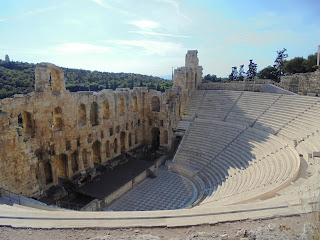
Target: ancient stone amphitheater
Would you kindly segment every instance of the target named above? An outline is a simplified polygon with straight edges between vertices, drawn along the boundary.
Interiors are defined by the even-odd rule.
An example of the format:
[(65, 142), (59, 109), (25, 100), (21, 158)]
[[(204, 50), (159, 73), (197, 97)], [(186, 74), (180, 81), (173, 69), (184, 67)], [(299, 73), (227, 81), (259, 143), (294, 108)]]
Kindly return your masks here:
[[(301, 96), (284, 91), (280, 94), (260, 92), (224, 90), (211, 90), (201, 82), (202, 68), (198, 66), (197, 51), (189, 51), (186, 57), (186, 66), (175, 70), (174, 88), (162, 94), (144, 89), (124, 90), (121, 94), (127, 103), (127, 111), (131, 113), (138, 103), (126, 96), (128, 92), (132, 98), (137, 97), (139, 106), (143, 105), (143, 110), (137, 110), (143, 129), (129, 129), (125, 135), (130, 137), (120, 144), (126, 151), (144, 142), (154, 144), (154, 127), (160, 132), (160, 145), (171, 149), (177, 139), (181, 141), (172, 159), (167, 159), (166, 168), (158, 171), (164, 171), (186, 180), (179, 184), (176, 178), (169, 179), (166, 174), (162, 179), (172, 201), (180, 201), (177, 188), (183, 188), (183, 184), (192, 186), (190, 198), (185, 201), (183, 208), (179, 207), (153, 211), (124, 211), (86, 212), (52, 208), (48, 206), (30, 207), (13, 204), (0, 204), (0, 224), (17, 227), (58, 228), (90, 227), (185, 226), (248, 219), (266, 218), (299, 214), (313, 211), (318, 198), (320, 181), (319, 163), (320, 151), (320, 98)], [(10, 172), (15, 172), (14, 165), (9, 163), (23, 157), (16, 148), (5, 149), (6, 146), (19, 145), (30, 140), (26, 134), (37, 135), (32, 120), (25, 135), (10, 131), (12, 119), (20, 112), (5, 106), (14, 107), (12, 103), (15, 99), (1, 101), (2, 114), (1, 131), (1, 170), (9, 173), (1, 173), (2, 187), (9, 186)], [(96, 151), (96, 141), (102, 141), (101, 128), (91, 127), (85, 134), (92, 134), (92, 138), (89, 142), (77, 144), (77, 137), (71, 136), (76, 142), (71, 144), (71, 150), (66, 154), (57, 149), (50, 160), (53, 167), (59, 169), (51, 175), (53, 185), (59, 177), (72, 177), (72, 162), (67, 164), (68, 172), (63, 174), (56, 165), (61, 161), (61, 153), (67, 160), (74, 149), (86, 144), (86, 153), (89, 153), (85, 166), (81, 157), (77, 161), (80, 171), (92, 167), (95, 161), (103, 163), (114, 156), (108, 155), (109, 147)], [(76, 93), (70, 97), (76, 98), (78, 94), (86, 95), (87, 104), (102, 103), (106, 96), (120, 94), (118, 89), (116, 92), (94, 93), (92, 101), (87, 93)], [(26, 171), (30, 169), (30, 158), (38, 164), (45, 166), (46, 162), (30, 150), (24, 164)], [(125, 119), (113, 106), (114, 122), (118, 120), (117, 114), (121, 115), (119, 137), (126, 127), (126, 121), (130, 123), (133, 115)], [(157, 191), (157, 186), (148, 192), (159, 197), (153, 198), (148, 204), (157, 205), (166, 190)], [(24, 184), (18, 192), (31, 197), (30, 188)], [(40, 185), (45, 189), (47, 170), (43, 170)], [(136, 130), (142, 132), (135, 144), (131, 143), (131, 135), (137, 134)], [(154, 95), (160, 99), (160, 110), (154, 106)], [(19, 97), (21, 104), (28, 105), (29, 97)], [(76, 111), (71, 118), (78, 122), (78, 115)], [(57, 138), (48, 138), (51, 142), (64, 140)], [(122, 103), (115, 98), (109, 102)], [(114, 142), (117, 135), (107, 141)], [(79, 107), (82, 101), (74, 100)], [(41, 91), (35, 97), (46, 94)], [(100, 151), (107, 157), (100, 157)], [(17, 183), (10, 183), (18, 189)], [(143, 201), (144, 196), (140, 196), (139, 201)], [(56, 135), (62, 136), (61, 130)], [(70, 124), (65, 120), (64, 126)], [(60, 96), (49, 94), (55, 98)], [(58, 107), (48, 105), (47, 108)], [(99, 114), (98, 119), (104, 119)], [(102, 128), (109, 129), (109, 125)], [(171, 186), (176, 187), (169, 191)]]

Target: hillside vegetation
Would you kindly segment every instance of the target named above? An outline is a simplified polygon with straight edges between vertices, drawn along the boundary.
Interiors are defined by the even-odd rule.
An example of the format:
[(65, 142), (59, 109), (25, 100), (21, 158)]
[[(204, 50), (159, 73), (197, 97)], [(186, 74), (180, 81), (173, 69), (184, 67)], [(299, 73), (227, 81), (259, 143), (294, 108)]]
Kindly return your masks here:
[[(163, 79), (162, 78), (139, 74), (129, 73), (120, 73), (104, 72), (76, 69), (62, 68), (65, 74), (66, 88), (72, 92), (81, 91), (98, 91), (104, 89), (129, 88), (143, 86), (160, 91), (165, 91), (165, 89), (172, 87), (172, 81)], [(36, 65), (31, 63), (11, 61), (6, 57), (6, 61), (0, 60), (0, 98), (12, 97), (15, 94), (28, 93), (34, 90), (35, 73), (34, 75)]]

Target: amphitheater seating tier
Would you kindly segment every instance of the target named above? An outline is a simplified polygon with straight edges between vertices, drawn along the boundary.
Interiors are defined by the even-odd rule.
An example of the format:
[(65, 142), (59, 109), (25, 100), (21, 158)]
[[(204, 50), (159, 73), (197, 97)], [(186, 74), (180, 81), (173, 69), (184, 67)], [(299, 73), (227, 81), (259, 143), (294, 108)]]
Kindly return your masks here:
[(192, 178), (201, 179), (205, 195), (199, 206), (236, 204), (259, 199), (264, 199), (275, 196), (277, 192), (290, 185), (298, 175), (300, 166), (300, 154), (304, 155), (306, 160), (320, 157), (320, 124), (318, 120), (320, 116), (320, 100), (316, 98), (293, 95), (270, 94), (262, 93), (208, 90), (195, 90), (186, 108), (188, 116), (193, 116), (193, 120), (190, 120), (182, 141), (172, 162), (194, 169)]

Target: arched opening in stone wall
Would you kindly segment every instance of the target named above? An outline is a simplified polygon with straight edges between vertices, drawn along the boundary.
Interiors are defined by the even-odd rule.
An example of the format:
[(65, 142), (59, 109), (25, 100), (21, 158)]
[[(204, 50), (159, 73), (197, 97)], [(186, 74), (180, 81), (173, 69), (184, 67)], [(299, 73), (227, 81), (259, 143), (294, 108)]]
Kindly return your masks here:
[(75, 151), (75, 152), (71, 154), (71, 165), (73, 173), (77, 172), (79, 169), (79, 163), (78, 165), (79, 160), (79, 156), (78, 151)]
[(18, 125), (20, 128), (24, 128), (23, 123), (23, 118), (21, 112), (18, 116)]
[(98, 104), (95, 102), (94, 101), (91, 105), (90, 114), (90, 121), (92, 126), (95, 126), (99, 124), (98, 119)]
[(108, 119), (110, 117), (109, 108), (109, 102), (107, 99), (105, 102), (104, 100), (103, 107), (103, 117), (104, 119)]
[(100, 165), (101, 161), (101, 145), (100, 140), (99, 142), (98, 140), (94, 142), (92, 146), (93, 156), (93, 160), (95, 163), (99, 163)]
[(82, 152), (82, 159), (84, 168), (86, 168), (88, 165), (88, 154), (86, 149), (85, 148)]
[(158, 97), (157, 96), (153, 96), (152, 99), (152, 111), (156, 112), (160, 112), (160, 101)]
[(133, 98), (133, 112), (137, 112), (137, 98), (135, 95)]
[(50, 73), (51, 79), (52, 93), (55, 94), (60, 94), (63, 89), (63, 79), (61, 77), (60, 72), (56, 69), (51, 69), (51, 75)]
[(46, 181), (46, 185), (47, 185), (53, 182), (52, 169), (52, 167), (49, 161), (47, 161), (44, 165), (44, 172)]
[(180, 101), (179, 106), (179, 118), (183, 117), (182, 116), (182, 101)]
[(114, 140), (114, 153), (117, 154), (118, 152), (118, 141), (116, 137)]
[(165, 130), (163, 132), (163, 142), (164, 144), (168, 144), (168, 132), (169, 131)]
[(194, 86), (196, 90), (197, 86), (197, 73), (195, 73), (195, 86)]
[(55, 128), (57, 131), (61, 131), (63, 129), (63, 125), (62, 110), (60, 107), (56, 107), (53, 112), (53, 123), (55, 127)]
[(66, 146), (66, 151), (72, 150), (71, 149), (71, 141), (69, 140), (67, 140), (65, 144)]
[(80, 106), (78, 108), (79, 119), (78, 122), (79, 125), (85, 125), (86, 123), (86, 108), (84, 104), (80, 104)]
[(121, 132), (120, 137), (120, 143), (121, 153), (124, 153), (126, 149), (126, 143), (125, 145), (126, 140), (126, 136), (125, 132)]
[(159, 148), (160, 144), (160, 132), (159, 128), (154, 127), (151, 132), (152, 134), (152, 148), (156, 150), (157, 149)]
[(67, 179), (68, 177), (68, 159), (67, 155), (63, 154), (61, 154), (58, 156), (58, 160), (56, 164), (57, 168), (57, 174), (59, 178)]
[(128, 135), (128, 140), (129, 148), (133, 147), (132, 146), (132, 136), (130, 132)]
[(106, 141), (105, 145), (106, 157), (107, 158), (111, 157), (110, 156), (110, 142), (109, 141), (110, 140)]
[(135, 130), (135, 144), (138, 144), (138, 132), (139, 131)]
[(120, 101), (119, 108), (119, 112), (121, 116), (125, 114), (125, 102), (124, 98), (121, 98)]
[(28, 112), (24, 111), (23, 113), (18, 115), (18, 123), (19, 127), (22, 127), (25, 133), (34, 134), (34, 122), (32, 114)]
[(186, 77), (185, 86), (187, 89), (188, 86), (189, 78), (189, 74), (190, 73), (186, 72)]

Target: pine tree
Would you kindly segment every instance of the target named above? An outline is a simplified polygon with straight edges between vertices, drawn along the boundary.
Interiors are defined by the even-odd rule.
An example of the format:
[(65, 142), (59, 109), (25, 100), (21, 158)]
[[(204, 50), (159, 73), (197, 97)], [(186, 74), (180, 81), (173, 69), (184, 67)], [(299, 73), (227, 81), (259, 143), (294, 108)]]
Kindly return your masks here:
[(284, 48), (283, 50), (277, 51), (278, 56), (277, 57), (275, 61), (274, 68), (278, 69), (276, 74), (279, 80), (280, 78), (280, 77), (284, 75), (284, 61), (288, 56), (289, 55), (284, 53), (288, 50)]
[(5, 62), (10, 62), (10, 59), (8, 55), (5, 55)]
[(134, 87), (134, 83), (133, 79), (131, 79), (130, 88), (131, 89), (135, 88)]
[(249, 68), (247, 72), (247, 79), (254, 80), (255, 77), (257, 73), (257, 64), (254, 63), (252, 59), (251, 59), (249, 64), (248, 66)]
[(240, 65), (240, 67), (238, 75), (238, 81), (243, 81), (244, 79), (244, 65)]

